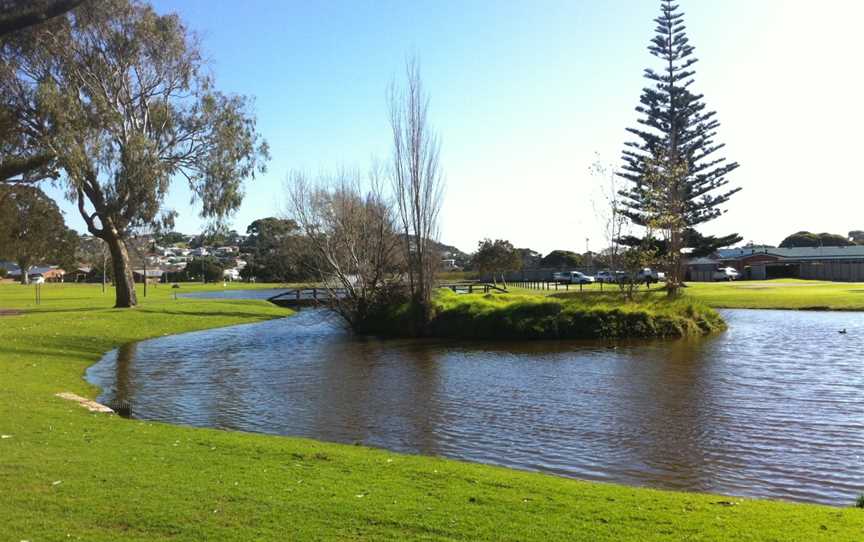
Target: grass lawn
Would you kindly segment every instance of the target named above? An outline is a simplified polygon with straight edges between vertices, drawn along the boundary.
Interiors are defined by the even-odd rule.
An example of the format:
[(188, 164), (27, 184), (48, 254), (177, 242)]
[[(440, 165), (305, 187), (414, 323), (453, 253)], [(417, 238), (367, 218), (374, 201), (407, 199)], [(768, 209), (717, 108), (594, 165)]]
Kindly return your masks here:
[[(694, 282), (688, 283), (688, 288), (684, 289), (684, 294), (715, 308), (783, 309), (855, 310), (864, 312), (864, 283), (847, 283), (786, 279), (780, 280), (724, 282), (706, 283)], [(559, 289), (541, 290), (518, 288), (510, 288), (514, 293), (530, 293), (536, 295), (553, 295), (566, 293), (562, 285)], [(594, 284), (583, 288), (583, 293), (600, 294), (600, 284)], [(613, 285), (603, 285), (604, 298), (610, 292), (617, 292), (617, 287)], [(661, 286), (653, 285), (650, 296), (662, 296)], [(571, 285), (567, 293), (579, 292), (579, 287)]]
[[(19, 309), (23, 313), (0, 317), (0, 540), (386, 540), (766, 540), (864, 540), (864, 510), (805, 505), (670, 492), (577, 481), (474, 464), (299, 439), (180, 427), (93, 413), (53, 395), (64, 390), (95, 398), (97, 391), (81, 379), (85, 368), (114, 346), (144, 338), (285, 316), (289, 312), (259, 301), (171, 299), (171, 289), (159, 286), (135, 310), (113, 310), (111, 294), (101, 295), (98, 286), (44, 285), (42, 306), (32, 306), (32, 288), (0, 284), (0, 309)], [(184, 286), (181, 291), (197, 290), (202, 286)]]
[(788, 279), (784, 280), (730, 282), (720, 283), (690, 283), (686, 293), (716, 308), (758, 308), (777, 309), (864, 310), (864, 283), (844, 283)]

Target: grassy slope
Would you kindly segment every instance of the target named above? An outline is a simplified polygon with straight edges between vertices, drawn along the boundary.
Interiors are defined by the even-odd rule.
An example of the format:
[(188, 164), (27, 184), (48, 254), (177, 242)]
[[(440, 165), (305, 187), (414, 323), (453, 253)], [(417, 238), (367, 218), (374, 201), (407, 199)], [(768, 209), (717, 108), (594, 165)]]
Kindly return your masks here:
[[(156, 289), (138, 310), (117, 312), (95, 287), (45, 286), (41, 309), (18, 316), (0, 317), (0, 434), (12, 436), (0, 441), (0, 540), (93, 540), (314, 539), (543, 540), (860, 540), (864, 535), (864, 511), (658, 491), (568, 480), (492, 467), (298, 439), (178, 427), (95, 414), (52, 396), (60, 390), (93, 396), (97, 393), (80, 378), (85, 368), (114, 346), (146, 337), (271, 318), (287, 313), (262, 302), (171, 300), (168, 288)], [(0, 284), (0, 307), (27, 309), (32, 290)]]
[[(689, 283), (688, 288), (684, 290), (684, 294), (715, 308), (792, 309), (817, 308), (835, 310), (853, 310), (864, 311), (864, 283), (843, 283), (787, 279), (783, 280), (701, 283)], [(528, 290), (514, 287), (513, 292), (547, 295), (564, 294), (563, 288), (558, 290)], [(599, 293), (599, 285), (593, 285), (584, 288), (585, 292)], [(652, 295), (659, 296), (663, 295), (655, 284), (652, 288)], [(605, 285), (604, 291), (609, 293), (610, 285)], [(572, 285), (569, 292), (574, 292)], [(613, 293), (616, 287), (612, 286)]]

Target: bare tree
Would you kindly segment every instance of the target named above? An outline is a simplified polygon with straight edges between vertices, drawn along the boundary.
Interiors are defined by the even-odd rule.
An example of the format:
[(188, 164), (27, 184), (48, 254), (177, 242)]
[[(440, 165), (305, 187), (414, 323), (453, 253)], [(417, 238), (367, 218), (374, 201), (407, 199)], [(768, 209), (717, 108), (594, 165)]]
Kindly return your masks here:
[(429, 97), (424, 90), (418, 60), (413, 57), (406, 62), (405, 71), (406, 78), (404, 86), (398, 86), (394, 80), (389, 93), (390, 119), (393, 141), (391, 178), (407, 267), (407, 275), (412, 301), (417, 311), (415, 325), (418, 330), (422, 330), (431, 317), (431, 298), (438, 258), (433, 241), (438, 241), (439, 229), (438, 220), (443, 198), (444, 183), (439, 165), (440, 143), (428, 120)]
[(343, 170), (331, 175), (321, 175), (313, 183), (305, 173), (297, 171), (290, 173), (287, 184), (289, 196), (289, 215), (298, 225), (303, 235), (309, 270), (329, 293), (329, 305), (356, 331), (365, 331), (376, 310), (389, 306), (393, 295), (404, 286), (399, 263), (399, 241), (392, 207), (383, 194), (378, 170), (374, 167), (369, 176), (368, 187), (364, 189), (360, 174), (355, 171)]
[(595, 214), (602, 225), (604, 238), (608, 247), (604, 250), (610, 269), (614, 274), (622, 265), (621, 258), (622, 252), (621, 239), (630, 233), (631, 225), (630, 221), (622, 212), (621, 196), (619, 194), (620, 188), (617, 181), (618, 177), (611, 166), (604, 163), (598, 157), (589, 169), (590, 173), (598, 182), (598, 193), (592, 202)]

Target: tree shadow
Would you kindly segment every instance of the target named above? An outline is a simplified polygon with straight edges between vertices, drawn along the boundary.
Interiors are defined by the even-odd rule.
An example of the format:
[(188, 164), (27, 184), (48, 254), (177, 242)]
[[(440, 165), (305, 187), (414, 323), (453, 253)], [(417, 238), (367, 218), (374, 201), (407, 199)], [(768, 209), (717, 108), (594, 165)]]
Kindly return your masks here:
[[(236, 311), (189, 311), (181, 310), (149, 309), (140, 309), (139, 312), (155, 314), (161, 314), (173, 316), (215, 317), (219, 317), (242, 318), (258, 320), (267, 320), (284, 316), (280, 315), (264, 314), (258, 312)], [(289, 316), (291, 313), (286, 311), (285, 316)]]

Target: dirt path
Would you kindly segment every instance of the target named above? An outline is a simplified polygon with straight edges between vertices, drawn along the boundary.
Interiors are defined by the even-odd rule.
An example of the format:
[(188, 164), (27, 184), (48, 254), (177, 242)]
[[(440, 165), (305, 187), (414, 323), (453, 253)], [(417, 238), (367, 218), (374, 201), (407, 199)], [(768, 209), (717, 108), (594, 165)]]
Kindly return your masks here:
[(21, 311), (13, 309), (6, 309), (0, 308), (0, 317), (7, 316), (12, 316), (16, 315), (21, 314)]

